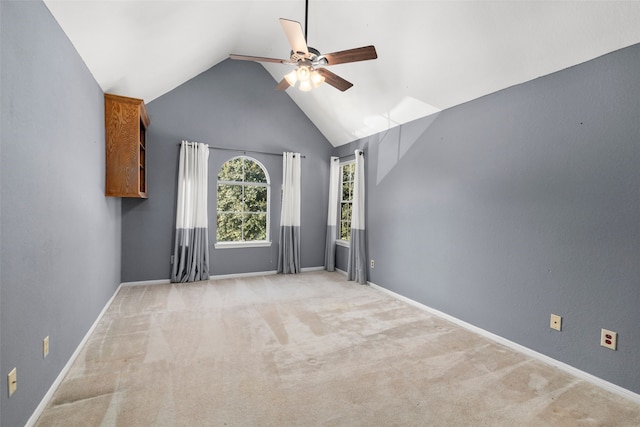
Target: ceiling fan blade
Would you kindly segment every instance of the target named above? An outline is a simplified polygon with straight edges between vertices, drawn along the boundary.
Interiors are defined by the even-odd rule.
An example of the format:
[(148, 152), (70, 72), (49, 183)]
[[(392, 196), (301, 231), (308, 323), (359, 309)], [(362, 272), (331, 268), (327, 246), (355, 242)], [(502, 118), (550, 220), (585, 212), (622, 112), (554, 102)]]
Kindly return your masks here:
[(341, 91), (345, 91), (353, 86), (353, 84), (346, 80), (340, 77), (334, 73), (324, 68), (318, 68), (317, 72), (325, 78), (325, 82)]
[(230, 54), (229, 57), (230, 59), (239, 60), (251, 61), (264, 62), (281, 63), (286, 64), (290, 64), (293, 62), (288, 59), (280, 59), (264, 57), (249, 56), (245, 55)]
[(285, 90), (289, 88), (290, 86), (289, 82), (284, 78), (280, 81), (280, 83), (274, 88), (277, 90)]
[(336, 52), (322, 55), (327, 61), (327, 65), (334, 65), (338, 64), (362, 61), (375, 59), (378, 57), (374, 46), (373, 45)]
[(291, 46), (294, 53), (301, 53), (308, 57), (308, 53), (309, 54), (304, 34), (300, 23), (296, 21), (280, 18), (280, 22), (282, 26), (286, 36)]

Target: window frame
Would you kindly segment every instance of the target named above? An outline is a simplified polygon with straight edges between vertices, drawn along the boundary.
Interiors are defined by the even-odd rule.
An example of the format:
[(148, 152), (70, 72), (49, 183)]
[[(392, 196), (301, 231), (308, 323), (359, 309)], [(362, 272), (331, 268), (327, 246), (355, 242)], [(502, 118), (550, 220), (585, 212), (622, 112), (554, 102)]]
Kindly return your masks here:
[[(218, 249), (237, 248), (260, 247), (270, 247), (272, 243), (270, 238), (271, 218), (271, 180), (267, 169), (262, 162), (253, 157), (245, 155), (231, 157), (220, 166), (216, 175), (216, 231), (214, 248)], [(218, 227), (217, 218), (219, 213), (218, 208), (218, 189), (220, 184), (225, 185), (241, 185), (244, 203), (244, 195), (245, 187), (266, 187), (267, 192), (266, 201), (266, 240), (217, 241), (218, 231)], [(218, 177), (223, 166), (229, 162), (239, 158), (251, 161), (255, 163), (261, 168), (265, 175), (266, 183), (260, 183), (244, 181), (244, 161), (243, 164), (243, 181), (220, 181)], [(242, 233), (244, 236), (244, 211), (242, 211), (243, 216), (242, 223)]]
[[(339, 210), (338, 214), (339, 220), (339, 226), (335, 228), (337, 228), (336, 244), (340, 246), (346, 247), (350, 247), (350, 240), (346, 240), (342, 239), (342, 205), (345, 203), (350, 203), (352, 207), (352, 213), (353, 211), (353, 198), (348, 201), (343, 200), (344, 171), (343, 169), (345, 166), (353, 164), (355, 168), (355, 159), (351, 160), (345, 161), (340, 163), (340, 178), (339, 191), (340, 197), (338, 205), (339, 205)], [(354, 181), (350, 181), (353, 183), (355, 180), (355, 169), (354, 171)]]

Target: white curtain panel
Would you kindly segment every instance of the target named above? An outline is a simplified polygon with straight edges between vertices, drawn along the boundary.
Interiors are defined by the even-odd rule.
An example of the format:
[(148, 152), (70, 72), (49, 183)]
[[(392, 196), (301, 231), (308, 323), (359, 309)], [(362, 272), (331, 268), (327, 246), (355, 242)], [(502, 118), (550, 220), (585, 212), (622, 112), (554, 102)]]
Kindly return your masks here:
[(355, 165), (354, 184), (352, 208), (351, 235), (348, 269), (348, 280), (352, 280), (362, 284), (367, 284), (367, 263), (366, 246), (365, 223), (365, 182), (364, 159), (364, 154), (362, 150), (355, 150)]
[(208, 217), (207, 212), (208, 177), (208, 162), (209, 152), (208, 145), (199, 143), (190, 143), (183, 140), (180, 147), (176, 217), (176, 227), (175, 242), (171, 282), (189, 282), (209, 279)]
[(278, 273), (289, 274), (295, 274), (300, 272), (300, 191), (301, 158), (300, 153), (285, 152), (283, 155), (283, 181), (282, 202), (280, 226), (280, 239), (278, 261)]
[(340, 194), (339, 190), (340, 182), (340, 166), (339, 157), (330, 157), (330, 174), (329, 189), (328, 212), (325, 257), (325, 269), (328, 271), (335, 271), (336, 240), (338, 231), (339, 207), (338, 209)]

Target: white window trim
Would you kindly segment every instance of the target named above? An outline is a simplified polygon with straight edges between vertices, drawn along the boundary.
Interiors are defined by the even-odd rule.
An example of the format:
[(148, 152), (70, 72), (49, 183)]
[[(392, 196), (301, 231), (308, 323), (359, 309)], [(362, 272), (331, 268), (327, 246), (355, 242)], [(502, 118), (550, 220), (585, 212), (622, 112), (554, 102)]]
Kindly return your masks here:
[(336, 241), (336, 245), (339, 246), (350, 248), (350, 241), (345, 240), (341, 239), (337, 239)]
[(245, 248), (256, 247), (270, 247), (272, 243), (271, 241), (237, 241), (231, 242), (227, 241), (225, 242), (216, 242), (214, 246), (216, 250), (217, 249)]

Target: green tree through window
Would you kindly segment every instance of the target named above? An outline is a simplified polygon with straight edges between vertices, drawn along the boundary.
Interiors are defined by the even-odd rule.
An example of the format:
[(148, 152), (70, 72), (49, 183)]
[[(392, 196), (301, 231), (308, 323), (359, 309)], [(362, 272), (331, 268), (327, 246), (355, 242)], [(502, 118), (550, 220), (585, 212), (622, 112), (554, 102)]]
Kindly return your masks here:
[(241, 156), (232, 159), (223, 164), (218, 174), (217, 181), (217, 242), (236, 242), (267, 241), (269, 237), (268, 227), (269, 209), (269, 181), (267, 173), (263, 166), (256, 160), (249, 157)]
[(340, 232), (340, 240), (350, 241), (351, 221), (352, 210), (353, 190), (354, 183), (355, 163), (351, 162), (341, 165), (341, 193), (340, 216), (341, 223)]

